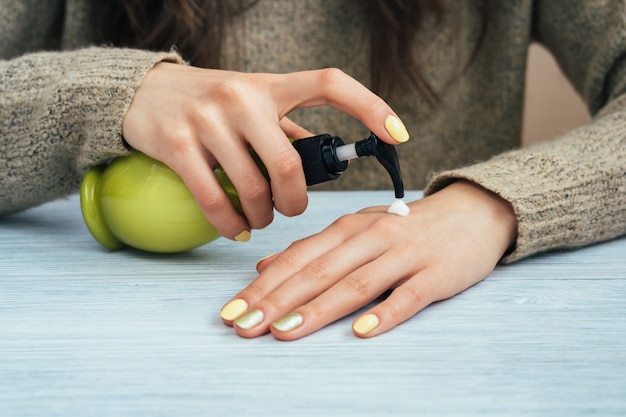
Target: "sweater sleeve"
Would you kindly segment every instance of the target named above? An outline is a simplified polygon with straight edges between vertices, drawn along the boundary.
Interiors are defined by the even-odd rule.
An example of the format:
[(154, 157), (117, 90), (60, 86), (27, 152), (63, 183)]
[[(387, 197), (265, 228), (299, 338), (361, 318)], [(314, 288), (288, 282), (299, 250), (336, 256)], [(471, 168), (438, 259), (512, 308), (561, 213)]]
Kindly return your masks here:
[(425, 196), (434, 193), (457, 179), (468, 179), (496, 193), (511, 203), (518, 219), (518, 238), (514, 251), (503, 258), (502, 262), (511, 262), (549, 249), (578, 247), (613, 238), (626, 234), (626, 32), (624, 28), (625, 7), (622, 2), (585, 0), (566, 2), (535, 1), (533, 36), (553, 53), (565, 73), (585, 100), (594, 118), (591, 124), (577, 129), (551, 141), (531, 148), (508, 152), (476, 165), (436, 174), (431, 179), (425, 191)]
[(92, 47), (66, 52), (44, 52), (28, 54), (14, 59), (0, 62), (0, 190), (0, 215), (12, 213), (77, 191), (85, 171), (90, 167), (128, 153), (121, 134), (122, 121), (137, 88), (147, 71), (160, 61), (183, 62), (176, 53), (160, 53), (118, 48)]

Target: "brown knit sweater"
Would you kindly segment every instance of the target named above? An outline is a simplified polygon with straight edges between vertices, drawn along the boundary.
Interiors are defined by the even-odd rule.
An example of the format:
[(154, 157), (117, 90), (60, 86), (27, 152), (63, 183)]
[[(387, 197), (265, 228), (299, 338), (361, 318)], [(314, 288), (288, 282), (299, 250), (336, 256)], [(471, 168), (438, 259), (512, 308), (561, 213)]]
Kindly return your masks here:
[[(451, 1), (450, 13), (441, 24), (427, 23), (414, 50), (430, 83), (440, 93), (441, 104), (430, 108), (415, 91), (405, 88), (387, 100), (407, 125), (412, 139), (398, 147), (406, 187), (432, 193), (456, 178), (468, 178), (512, 202), (520, 225), (516, 250), (504, 260), (511, 261), (548, 249), (580, 246), (626, 234), (626, 10), (623, 2), (606, 0), (489, 1), (488, 27), (482, 46), (470, 67), (459, 77), (459, 70), (468, 59), (479, 32), (479, 16), (469, 1)], [(5, 215), (75, 192), (87, 168), (128, 153), (121, 136), (121, 123), (135, 91), (147, 71), (158, 61), (183, 62), (177, 54), (92, 46), (88, 17), (89, 0), (0, 0), (0, 215)], [(352, 0), (261, 0), (236, 22), (226, 59), (228, 69), (255, 72), (284, 72), (337, 66), (367, 85), (369, 79), (367, 30), (361, 8)], [(515, 150), (519, 147), (527, 48), (532, 39), (543, 44), (552, 52), (594, 116), (593, 123), (531, 149)], [(363, 126), (332, 108), (297, 110), (291, 117), (313, 132), (338, 134), (350, 143), (367, 135)], [(391, 189), (390, 179), (374, 161), (358, 161), (338, 180), (322, 187), (328, 189)]]

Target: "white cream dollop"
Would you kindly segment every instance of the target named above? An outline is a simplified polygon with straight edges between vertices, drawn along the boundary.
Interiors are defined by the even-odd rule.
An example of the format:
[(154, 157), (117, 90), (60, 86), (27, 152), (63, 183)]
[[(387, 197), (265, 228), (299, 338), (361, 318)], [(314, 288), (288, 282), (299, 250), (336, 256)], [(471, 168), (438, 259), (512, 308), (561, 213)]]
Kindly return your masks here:
[(406, 216), (410, 213), (410, 209), (408, 205), (405, 203), (403, 199), (397, 197), (387, 209), (387, 213), (395, 214), (399, 216)]

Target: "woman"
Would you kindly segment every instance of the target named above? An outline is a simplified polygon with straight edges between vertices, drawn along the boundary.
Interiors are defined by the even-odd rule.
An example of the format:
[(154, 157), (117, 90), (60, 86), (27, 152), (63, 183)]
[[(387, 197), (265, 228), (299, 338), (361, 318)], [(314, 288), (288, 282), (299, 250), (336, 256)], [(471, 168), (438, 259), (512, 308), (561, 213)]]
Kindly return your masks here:
[[(224, 306), (219, 315), (244, 338), (271, 332), (277, 339), (294, 340), (358, 309), (393, 288), (388, 297), (355, 320), (352, 330), (359, 337), (372, 337), (389, 330), (433, 302), (453, 296), (486, 277), (498, 262), (511, 262), (549, 249), (582, 246), (626, 233), (626, 95), (626, 32), (620, 19), (626, 11), (620, 2), (592, 1), (561, 2), (543, 1), (494, 2), (310, 0), (306, 1), (161, 1), (157, 6), (137, 3), (72, 0), (50, 2), (1, 0), (2, 60), (2, 139), (2, 214), (10, 213), (75, 191), (86, 168), (137, 149), (165, 162), (182, 176), (210, 221), (228, 238), (244, 241), (272, 220), (273, 208), (286, 215), (297, 215), (306, 208), (305, 182), (299, 159), (287, 138), (330, 132), (355, 141), (373, 130), (383, 141), (397, 145), (407, 188), (425, 188), (425, 198), (411, 203), (411, 214), (405, 218), (387, 214), (384, 207), (372, 207), (340, 219), (319, 234), (293, 244), (289, 249), (258, 264), (259, 277)], [(540, 146), (503, 153), (519, 146), (526, 50), (533, 38), (550, 49), (595, 116), (593, 123)], [(359, 162), (341, 179), (326, 188), (389, 188), (387, 176), (373, 163)], [(239, 191), (246, 218), (238, 216), (217, 185), (210, 168), (221, 163)], [(265, 181), (246, 153), (250, 144), (269, 168), (271, 184)], [(385, 101), (363, 86), (368, 83)]]

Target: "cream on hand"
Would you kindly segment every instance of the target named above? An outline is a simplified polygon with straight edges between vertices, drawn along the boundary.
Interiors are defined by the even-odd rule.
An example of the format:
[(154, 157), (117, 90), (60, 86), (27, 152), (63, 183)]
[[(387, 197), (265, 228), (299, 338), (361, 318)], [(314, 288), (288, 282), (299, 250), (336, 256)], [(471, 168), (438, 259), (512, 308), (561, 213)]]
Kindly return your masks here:
[(410, 214), (410, 209), (408, 205), (406, 204), (402, 198), (396, 198), (388, 208), (386, 213), (395, 214), (404, 217)]

